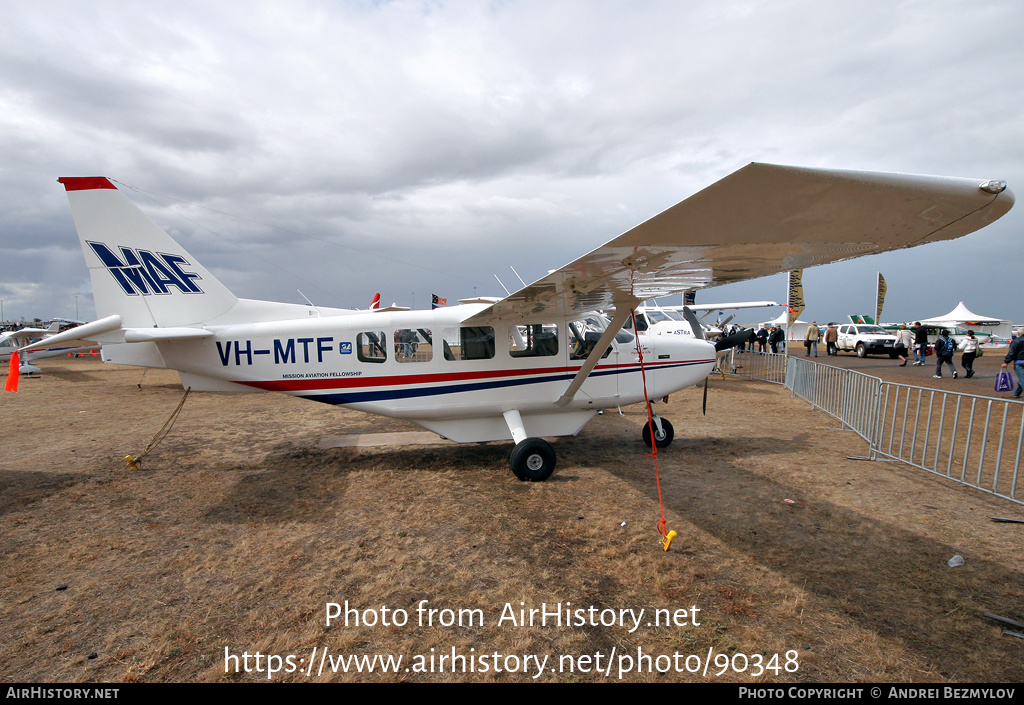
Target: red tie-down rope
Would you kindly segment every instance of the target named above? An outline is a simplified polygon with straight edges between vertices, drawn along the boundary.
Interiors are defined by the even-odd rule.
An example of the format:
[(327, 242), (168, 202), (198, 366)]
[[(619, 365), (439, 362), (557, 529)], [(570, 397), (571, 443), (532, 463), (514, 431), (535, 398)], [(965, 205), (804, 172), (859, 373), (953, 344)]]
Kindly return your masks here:
[[(672, 541), (677, 535), (675, 531), (668, 531), (665, 516), (657, 459), (658, 448), (652, 411), (646, 384), (646, 375), (643, 355), (636, 323), (635, 310), (631, 308), (630, 314), (641, 373), (648, 420), (647, 422), (651, 443), (652, 453), (644, 458), (649, 457), (653, 459), (660, 514), (661, 518), (657, 525), (657, 529), (662, 539), (663, 550), (668, 551)], [(634, 294), (634, 279), (635, 271), (630, 271), (630, 279), (631, 295)]]
[(644, 360), (636, 324), (635, 311), (631, 310), (630, 314), (641, 372), (648, 420), (647, 421), (652, 450), (651, 454), (643, 457), (653, 459), (660, 514), (661, 518), (657, 525), (657, 529), (662, 539), (663, 550), (667, 551), (677, 532), (667, 530), (662, 493), (660, 485), (660, 476), (657, 463), (657, 455), (658, 449), (652, 411), (647, 390)]
[(667, 535), (667, 523), (665, 517), (657, 460), (657, 452), (658, 448), (655, 433), (652, 411), (647, 391), (645, 365), (636, 324), (635, 311), (630, 312), (643, 383), (644, 396), (647, 412), (649, 433), (651, 440), (652, 454), (643, 457), (653, 459), (661, 518), (657, 525), (658, 532), (664, 539)]

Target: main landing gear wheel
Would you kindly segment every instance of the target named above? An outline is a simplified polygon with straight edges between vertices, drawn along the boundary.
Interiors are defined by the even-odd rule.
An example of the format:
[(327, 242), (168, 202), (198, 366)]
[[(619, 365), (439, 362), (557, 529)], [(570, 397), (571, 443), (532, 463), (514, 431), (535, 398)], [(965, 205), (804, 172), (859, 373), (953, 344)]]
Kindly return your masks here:
[(514, 475), (521, 481), (539, 482), (548, 479), (554, 471), (556, 463), (556, 455), (552, 446), (541, 438), (527, 438), (516, 445), (511, 452), (510, 459), (510, 468)]
[[(654, 434), (656, 443), (658, 448), (663, 448), (670, 445), (674, 437), (674, 429), (671, 423), (665, 418), (660, 419), (662, 427), (661, 433), (658, 431), (656, 423), (654, 426)], [(652, 445), (651, 440), (651, 423), (643, 425), (642, 433), (642, 437), (645, 444), (649, 447)]]

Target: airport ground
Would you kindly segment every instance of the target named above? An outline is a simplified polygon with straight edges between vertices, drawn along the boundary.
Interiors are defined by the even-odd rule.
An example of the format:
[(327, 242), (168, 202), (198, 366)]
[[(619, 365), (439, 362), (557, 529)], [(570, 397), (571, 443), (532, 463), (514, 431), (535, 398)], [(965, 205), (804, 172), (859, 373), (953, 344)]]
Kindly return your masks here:
[[(707, 416), (702, 416), (699, 388), (673, 395), (661, 412), (675, 423), (677, 441), (657, 455), (667, 525), (680, 534), (666, 553), (655, 528), (661, 514), (652, 462), (639, 439), (644, 410), (636, 406), (599, 416), (576, 437), (555, 440), (560, 463), (551, 481), (518, 483), (507, 470), (508, 443), (319, 449), (319, 440), (328, 435), (416, 430), (406, 424), (276, 395), (191, 394), (167, 438), (133, 471), (121, 459), (140, 452), (166, 421), (183, 394), (174, 374), (67, 359), (42, 362), (45, 373), (0, 398), (0, 632), (0, 681), (266, 681), (268, 662), (281, 665), (273, 681), (530, 681), (545, 656), (541, 681), (611, 681), (621, 674), (632, 681), (829, 682), (1018, 682), (1024, 679), (1024, 640), (1008, 637), (985, 611), (1024, 621), (1024, 524), (993, 523), (990, 516), (1024, 519), (1024, 508), (900, 464), (847, 460), (867, 449), (862, 440), (778, 385), (712, 377)], [(933, 366), (898, 368), (889, 358), (818, 358), (896, 381), (989, 394), (1001, 353), (988, 353), (975, 380), (932, 380)], [(304, 673), (325, 650), (331, 656), (403, 656), (399, 671)], [(599, 623), (519, 625), (519, 610), (559, 605), (597, 618)], [(325, 623), (329, 603), (346, 603), (377, 624)], [(409, 618), (405, 625), (380, 623), (384, 608)], [(672, 616), (670, 626), (646, 626), (653, 614)], [(959, 568), (946, 565), (955, 554), (966, 560)]]
[[(960, 378), (953, 380), (947, 365), (942, 368), (943, 379), (933, 379), (936, 370), (936, 357), (928, 355), (924, 366), (914, 366), (912, 355), (905, 366), (901, 368), (899, 359), (892, 359), (887, 355), (870, 355), (861, 359), (851, 352), (842, 352), (835, 356), (826, 356), (824, 345), (820, 345), (818, 358), (806, 356), (801, 341), (790, 342), (791, 355), (804, 359), (809, 359), (819, 363), (856, 371), (892, 382), (985, 396), (994, 396), (1000, 398), (1009, 398), (1011, 394), (994, 392), (995, 377), (1007, 352), (1007, 348), (985, 349), (982, 356), (974, 362), (975, 376), (968, 380), (961, 362), (962, 354), (958, 353), (952, 358)], [(737, 355), (738, 364), (742, 364), (743, 355)]]

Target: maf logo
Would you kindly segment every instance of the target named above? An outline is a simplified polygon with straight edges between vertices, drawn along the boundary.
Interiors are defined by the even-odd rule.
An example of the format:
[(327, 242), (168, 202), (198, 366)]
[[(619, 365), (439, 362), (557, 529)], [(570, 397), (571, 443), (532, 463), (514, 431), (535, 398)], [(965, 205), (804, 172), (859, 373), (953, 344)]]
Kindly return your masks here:
[(188, 294), (204, 293), (194, 281), (202, 278), (194, 272), (184, 271), (180, 266), (190, 264), (183, 256), (171, 254), (155, 253), (150, 251), (120, 246), (121, 258), (103, 243), (88, 241), (89, 245), (123, 290), (128, 296), (171, 293), (169, 287), (176, 287), (181, 293)]

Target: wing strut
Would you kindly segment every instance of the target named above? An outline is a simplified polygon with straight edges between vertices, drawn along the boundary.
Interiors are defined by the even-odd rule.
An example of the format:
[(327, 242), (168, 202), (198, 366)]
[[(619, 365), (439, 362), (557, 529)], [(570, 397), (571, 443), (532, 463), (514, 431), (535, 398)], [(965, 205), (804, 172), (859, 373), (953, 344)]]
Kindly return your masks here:
[(597, 364), (606, 350), (631, 314), (633, 309), (640, 301), (635, 301), (630, 305), (617, 305), (615, 314), (605, 331), (564, 393), (554, 404), (563, 407), (570, 403), (583, 383)]

